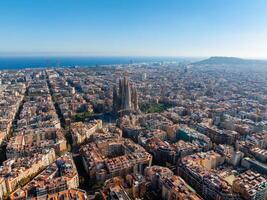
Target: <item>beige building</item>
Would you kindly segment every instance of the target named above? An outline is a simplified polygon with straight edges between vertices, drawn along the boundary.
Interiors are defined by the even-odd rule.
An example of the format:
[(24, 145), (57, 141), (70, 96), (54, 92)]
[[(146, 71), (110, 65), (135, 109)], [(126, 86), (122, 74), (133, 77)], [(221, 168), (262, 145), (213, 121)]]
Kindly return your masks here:
[(4, 180), (6, 187), (6, 191), (10, 193), (14, 191), (18, 186), (21, 183), (27, 182), (28, 181), (26, 180), (31, 178), (47, 166), (54, 161), (55, 157), (55, 153), (54, 149), (49, 149), (51, 150), (46, 150), (41, 154), (37, 153), (33, 155), (30, 157), (19, 158), (13, 159), (9, 159), (4, 162), (2, 167), (0, 170), (0, 178), (4, 179)]
[(70, 129), (71, 134), (73, 143), (74, 145), (78, 145), (84, 142), (85, 140), (90, 138), (90, 136), (98, 130), (102, 129), (102, 120), (96, 120), (86, 123), (79, 122), (73, 123), (71, 124)]

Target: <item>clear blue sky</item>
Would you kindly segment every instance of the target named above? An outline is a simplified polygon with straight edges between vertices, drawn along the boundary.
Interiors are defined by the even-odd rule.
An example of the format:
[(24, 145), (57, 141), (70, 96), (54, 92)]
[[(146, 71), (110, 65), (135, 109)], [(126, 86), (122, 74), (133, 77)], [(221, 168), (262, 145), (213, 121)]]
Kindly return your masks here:
[(30, 54), (97, 55), (166, 56), (210, 56), (217, 55), (247, 57), (256, 57), (267, 58), (267, 0), (262, 0), (0, 0), (0, 54)]

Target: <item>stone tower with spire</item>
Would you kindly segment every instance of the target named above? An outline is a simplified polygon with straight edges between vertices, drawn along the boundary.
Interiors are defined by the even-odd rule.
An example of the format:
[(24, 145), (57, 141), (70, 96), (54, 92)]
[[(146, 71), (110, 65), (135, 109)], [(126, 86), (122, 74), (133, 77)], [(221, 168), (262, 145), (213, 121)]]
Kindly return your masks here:
[(124, 111), (122, 110), (133, 111), (137, 111), (139, 110), (138, 103), (138, 96), (136, 88), (132, 85), (131, 85), (127, 76), (124, 76), (122, 80), (121, 78), (119, 81), (119, 86), (118, 90), (116, 86), (114, 86), (113, 91), (113, 111), (115, 112)]

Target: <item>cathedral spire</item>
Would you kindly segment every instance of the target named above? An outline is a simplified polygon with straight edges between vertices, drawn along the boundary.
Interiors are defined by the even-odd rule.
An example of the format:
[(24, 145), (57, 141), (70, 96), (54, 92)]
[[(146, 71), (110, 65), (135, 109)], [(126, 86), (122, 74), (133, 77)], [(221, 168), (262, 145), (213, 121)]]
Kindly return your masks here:
[(128, 110), (137, 111), (139, 110), (138, 105), (138, 97), (136, 88), (132, 85), (131, 85), (127, 75), (126, 75), (121, 79), (119, 81), (119, 92), (117, 92), (117, 90), (116, 85), (113, 89), (113, 108), (114, 112), (118, 112), (122, 110)]

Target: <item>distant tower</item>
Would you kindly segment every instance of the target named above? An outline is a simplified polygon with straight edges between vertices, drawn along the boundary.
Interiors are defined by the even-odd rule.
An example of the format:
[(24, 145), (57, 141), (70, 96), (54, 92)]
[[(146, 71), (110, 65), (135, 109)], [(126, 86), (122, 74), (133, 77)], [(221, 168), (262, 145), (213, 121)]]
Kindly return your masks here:
[(124, 76), (122, 80), (121, 78), (119, 81), (119, 89), (117, 92), (117, 88), (118, 87), (114, 86), (113, 91), (113, 110), (114, 112), (118, 112), (122, 110), (128, 110), (137, 111), (139, 110), (138, 103), (138, 96), (136, 88), (130, 84), (129, 80), (127, 76)]
[(186, 65), (184, 68), (184, 73), (187, 73), (188, 71), (188, 67)]
[(146, 73), (142, 73), (142, 81), (145, 81), (147, 77)]
[(137, 89), (134, 87), (132, 87), (132, 96), (133, 110), (138, 111), (139, 109), (138, 102), (138, 98)]
[(116, 85), (114, 85), (113, 88), (113, 111), (115, 112), (119, 109), (118, 105), (119, 107), (118, 96)]

